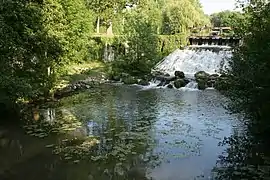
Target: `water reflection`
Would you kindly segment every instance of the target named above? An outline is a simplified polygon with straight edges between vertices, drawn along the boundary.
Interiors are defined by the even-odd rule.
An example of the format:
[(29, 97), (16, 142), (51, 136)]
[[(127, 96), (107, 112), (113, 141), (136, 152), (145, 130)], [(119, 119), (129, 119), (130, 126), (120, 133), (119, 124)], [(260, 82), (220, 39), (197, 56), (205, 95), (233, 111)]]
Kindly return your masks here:
[[(132, 179), (136, 180), (151, 179), (163, 180), (172, 179), (205, 179), (211, 176), (211, 171), (218, 157), (226, 147), (217, 147), (220, 140), (234, 132), (234, 125), (238, 122), (236, 117), (227, 113), (223, 106), (226, 101), (220, 94), (213, 90), (203, 91), (184, 92), (167, 89), (153, 89), (143, 90), (138, 87), (130, 86), (119, 86), (105, 85), (100, 88), (73, 95), (65, 98), (52, 107), (40, 108), (38, 121), (29, 120), (25, 122), (25, 131), (20, 130), (15, 134), (11, 131), (5, 135), (10, 139), (16, 139), (19, 143), (23, 153), (13, 161), (9, 161), (11, 155), (7, 150), (14, 148), (8, 145), (0, 156), (6, 158), (3, 162), (9, 162), (9, 166), (0, 165), (2, 177), (9, 179), (20, 179), (23, 175), (29, 179), (80, 179), (84, 180), (93, 179), (103, 180), (114, 179)], [(39, 167), (38, 171), (29, 170)]]
[(221, 145), (227, 147), (226, 151), (220, 156), (216, 166), (213, 170), (215, 174), (215, 179), (221, 180), (242, 179), (246, 179), (261, 180), (270, 179), (270, 158), (269, 144), (270, 146), (269, 137), (269, 128), (267, 131), (263, 130), (266, 127), (259, 124), (252, 124), (251, 122), (246, 126), (245, 131), (241, 131), (241, 133), (236, 133), (229, 137), (230, 138), (225, 138)]

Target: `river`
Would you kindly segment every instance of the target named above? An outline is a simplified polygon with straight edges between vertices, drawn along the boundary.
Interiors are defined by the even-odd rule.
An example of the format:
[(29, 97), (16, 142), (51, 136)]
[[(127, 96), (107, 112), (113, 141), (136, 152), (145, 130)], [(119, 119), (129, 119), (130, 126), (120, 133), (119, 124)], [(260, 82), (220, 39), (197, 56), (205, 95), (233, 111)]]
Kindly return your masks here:
[(243, 129), (241, 116), (229, 113), (225, 107), (228, 100), (214, 89), (208, 89), (204, 91), (194, 90), (181, 90), (161, 88), (143, 88), (138, 86), (112, 85), (104, 85), (100, 87), (88, 90), (62, 99), (57, 103), (42, 105), (34, 114), (34, 119), (31, 113), (26, 114), (24, 119), (23, 128), (17, 127), (0, 127), (0, 179), (17, 180), (21, 179), (34, 180), (38, 179), (43, 180), (92, 180), (127, 179), (141, 180), (145, 179), (164, 180), (173, 180), (214, 179), (215, 175), (213, 170), (217, 165), (218, 159), (226, 154), (227, 145), (223, 146), (220, 145), (224, 138), (239, 134)]

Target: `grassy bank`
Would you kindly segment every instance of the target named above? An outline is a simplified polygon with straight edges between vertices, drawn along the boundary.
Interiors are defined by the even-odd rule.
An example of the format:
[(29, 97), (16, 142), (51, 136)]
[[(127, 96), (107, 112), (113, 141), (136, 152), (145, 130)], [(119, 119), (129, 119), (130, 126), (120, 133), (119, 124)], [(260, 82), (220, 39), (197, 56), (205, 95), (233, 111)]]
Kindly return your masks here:
[(63, 73), (58, 80), (58, 81), (54, 89), (61, 89), (67, 86), (67, 85), (75, 83), (79, 81), (88, 79), (90, 78), (94, 80), (99, 80), (107, 76), (107, 65), (100, 61), (87, 61), (89, 62), (76, 63), (70, 64), (63, 68)]

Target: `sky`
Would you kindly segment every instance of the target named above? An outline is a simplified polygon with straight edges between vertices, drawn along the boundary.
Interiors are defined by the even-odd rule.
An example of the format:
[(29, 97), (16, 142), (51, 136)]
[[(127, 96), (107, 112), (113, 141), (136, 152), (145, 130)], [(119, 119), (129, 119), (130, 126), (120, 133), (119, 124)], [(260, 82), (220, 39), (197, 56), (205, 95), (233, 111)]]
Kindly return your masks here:
[(234, 10), (235, 6), (235, 2), (237, 1), (233, 0), (200, 0), (204, 10), (205, 14), (210, 14), (226, 10)]

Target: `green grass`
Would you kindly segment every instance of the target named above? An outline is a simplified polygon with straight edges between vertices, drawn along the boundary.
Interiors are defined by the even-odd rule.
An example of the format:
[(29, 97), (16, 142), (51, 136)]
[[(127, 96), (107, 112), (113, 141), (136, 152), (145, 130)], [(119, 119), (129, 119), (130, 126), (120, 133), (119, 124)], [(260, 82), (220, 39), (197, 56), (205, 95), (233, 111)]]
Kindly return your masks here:
[(63, 88), (69, 84), (75, 83), (81, 80), (84, 80), (89, 78), (90, 77), (97, 79), (101, 79), (103, 75), (104, 76), (107, 76), (106, 66), (103, 62), (97, 61), (88, 61), (90, 62), (85, 62), (77, 64), (75, 63), (68, 65), (65, 67), (64, 68), (65, 73), (59, 78), (57, 85), (57, 86), (54, 88), (59, 89)]

